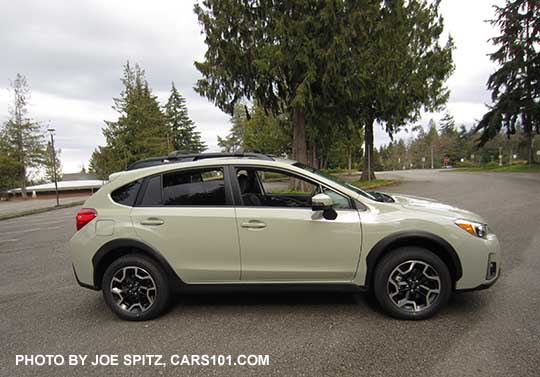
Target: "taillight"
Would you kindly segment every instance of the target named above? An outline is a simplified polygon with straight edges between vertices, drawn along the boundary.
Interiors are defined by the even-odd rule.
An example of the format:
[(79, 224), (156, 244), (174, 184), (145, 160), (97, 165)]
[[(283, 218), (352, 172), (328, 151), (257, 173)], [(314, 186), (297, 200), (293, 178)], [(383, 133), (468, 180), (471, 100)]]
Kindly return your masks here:
[(78, 231), (97, 216), (97, 212), (95, 209), (91, 208), (81, 208), (78, 212), (76, 216), (76, 227)]

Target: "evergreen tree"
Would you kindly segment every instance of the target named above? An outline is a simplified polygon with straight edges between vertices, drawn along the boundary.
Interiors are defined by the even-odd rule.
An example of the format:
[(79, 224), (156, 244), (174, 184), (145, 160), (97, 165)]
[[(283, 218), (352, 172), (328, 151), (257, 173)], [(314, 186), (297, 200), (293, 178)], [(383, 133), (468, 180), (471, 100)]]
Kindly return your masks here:
[(459, 141), (458, 136), (458, 132), (455, 126), (455, 121), (450, 113), (446, 112), (440, 122), (440, 149), (444, 157), (448, 157), (451, 164), (457, 162), (462, 157), (464, 157), (464, 153), (461, 150)]
[(61, 181), (63, 176), (62, 171), (62, 167), (60, 157), (61, 153), (61, 149), (55, 147), (55, 157), (54, 161), (55, 167), (53, 164), (53, 156), (51, 143), (47, 141), (47, 144), (45, 152), (44, 157), (45, 177), (48, 182), (53, 182), (54, 180), (55, 171), (54, 168), (56, 168), (56, 180)]
[(118, 165), (117, 158), (114, 154), (111, 147), (104, 147), (100, 146), (93, 151), (89, 164), (88, 172), (95, 174), (97, 178), (103, 180), (107, 180), (109, 175), (113, 172), (119, 170), (115, 167)]
[[(355, 60), (358, 66), (363, 66), (367, 76), (361, 76), (357, 83), (359, 95), (357, 99), (358, 118), (364, 126), (364, 141), (366, 153), (372, 153), (373, 145), (373, 123), (380, 123), (391, 137), (403, 126), (418, 119), (421, 109), (433, 111), (438, 109), (447, 101), (449, 93), (444, 84), (454, 69), (452, 58), (453, 42), (451, 38), (443, 45), (441, 40), (443, 29), (443, 19), (439, 12), (439, 1), (399, 1), (374, 2), (380, 7), (377, 13), (377, 21), (369, 35), (366, 45), (356, 45), (352, 52), (358, 56)], [(368, 179), (368, 169), (374, 179), (373, 169), (368, 167), (366, 158), (362, 175), (363, 180)]]
[(7, 152), (10, 161), (14, 161), (17, 168), (17, 179), (21, 188), (22, 197), (26, 199), (27, 195), (26, 187), (29, 173), (31, 168), (37, 168), (43, 163), (44, 155), (44, 137), (39, 124), (31, 119), (28, 114), (28, 103), (30, 96), (30, 90), (26, 78), (20, 74), (17, 74), (16, 78), (11, 84), (11, 91), (13, 95), (13, 100), (10, 110), (10, 118), (5, 124), (2, 132), (4, 148)]
[(456, 135), (457, 131), (455, 125), (455, 121), (452, 115), (448, 112), (446, 112), (442, 119), (440, 121), (440, 126), (439, 128), (442, 135)]
[(13, 150), (10, 145), (7, 144), (7, 139), (3, 130), (0, 130), (0, 193), (7, 190), (15, 188), (17, 184), (17, 178), (20, 171), (19, 166), (17, 161)]
[(244, 145), (244, 124), (246, 120), (246, 113), (247, 111), (245, 105), (240, 103), (236, 103), (234, 107), (233, 113), (230, 121), (232, 125), (229, 132), (227, 136), (223, 138), (218, 135), (218, 146), (221, 148), (222, 152), (233, 152)]
[(255, 104), (251, 110), (249, 118), (246, 118), (244, 122), (243, 139), (243, 147), (253, 150), (258, 150), (265, 153), (280, 155), (291, 153), (292, 141), (292, 134), (289, 120), (285, 115), (277, 116), (269, 112), (265, 112), (263, 108)]
[(248, 150), (256, 150), (266, 153), (278, 155), (288, 154), (291, 150), (292, 140), (290, 121), (284, 115), (276, 116), (269, 112), (265, 112), (263, 108), (256, 104), (253, 105), (249, 114), (246, 105), (236, 103), (234, 112), (231, 118), (232, 126), (228, 135), (224, 138), (218, 137), (218, 144), (223, 152), (233, 152), (239, 148), (244, 148)]
[[(344, 99), (351, 88), (347, 86), (349, 81), (342, 76), (354, 65), (349, 57), (352, 44), (348, 42), (352, 35), (367, 35), (368, 24), (365, 19), (351, 17), (346, 5), (355, 8), (359, 14), (366, 14), (375, 6), (373, 1), (365, 0), (344, 3), (292, 1), (288, 2), (267, 1), (241, 2), (233, 0), (207, 0), (195, 6), (195, 12), (203, 29), (207, 50), (203, 61), (194, 64), (204, 77), (196, 83), (195, 91), (208, 98), (224, 111), (232, 115), (234, 111), (234, 105), (244, 99), (254, 100), (266, 111), (277, 116), (283, 114), (291, 120), (293, 137), (292, 155), (299, 162), (308, 162), (307, 127), (317, 127), (318, 114), (331, 113), (337, 118), (343, 116)], [(357, 32), (346, 24), (356, 21)], [(370, 25), (376, 22), (374, 17)]]
[(196, 129), (194, 122), (189, 117), (185, 99), (177, 90), (173, 81), (171, 88), (170, 96), (165, 106), (164, 110), (166, 122), (168, 129), (168, 143), (171, 143), (174, 150), (199, 153), (207, 149), (206, 145), (201, 139), (200, 133)]
[[(202, 26), (207, 47), (204, 61), (194, 63), (204, 77), (196, 83), (196, 91), (210, 99), (222, 110), (232, 114), (235, 104), (245, 98), (257, 101), (262, 108), (274, 114), (285, 113), (291, 119), (293, 134), (293, 158), (301, 162), (308, 162), (308, 144), (312, 143), (312, 153), (322, 139), (318, 135), (329, 134), (326, 124), (318, 121), (325, 116), (331, 116), (334, 120), (331, 127), (346, 128), (350, 119), (355, 124), (365, 129), (365, 147), (371, 156), (373, 149), (373, 122), (383, 123), (390, 136), (405, 123), (418, 117), (422, 106), (432, 111), (444, 103), (449, 95), (443, 84), (453, 69), (451, 54), (452, 46), (451, 39), (445, 47), (438, 44), (443, 30), (442, 19), (438, 13), (439, 2), (429, 3), (420, 0), (402, 1), (388, 1), (360, 0), (349, 2), (264, 1), (240, 2), (233, 0), (207, 0), (195, 6), (195, 11)], [(368, 169), (364, 169), (365, 179)]]
[(491, 40), (499, 48), (490, 55), (491, 60), (499, 64), (500, 68), (488, 78), (487, 88), (492, 91), (492, 99), (494, 104), (477, 125), (476, 130), (482, 132), (479, 142), (480, 146), (484, 145), (487, 141), (496, 137), (503, 128), (508, 135), (516, 133), (517, 126), (520, 121), (529, 141), (528, 154), (529, 163), (533, 162), (533, 139), (534, 133), (540, 133), (540, 52), (538, 48), (540, 41), (540, 3), (536, 0), (507, 0), (504, 7), (495, 6), (496, 18), (490, 22), (499, 27), (502, 34)]
[[(103, 131), (106, 141), (106, 146), (95, 150), (89, 164), (94, 167), (101, 178), (107, 177), (110, 173), (124, 169), (137, 160), (145, 158), (163, 155), (167, 153), (167, 129), (165, 117), (160, 108), (157, 98), (152, 92), (145, 78), (144, 71), (136, 64), (133, 68), (128, 61), (124, 68), (122, 82), (124, 88), (119, 97), (113, 99), (114, 103), (113, 107), (119, 114), (117, 121), (106, 121)], [(102, 157), (100, 153), (107, 153)]]

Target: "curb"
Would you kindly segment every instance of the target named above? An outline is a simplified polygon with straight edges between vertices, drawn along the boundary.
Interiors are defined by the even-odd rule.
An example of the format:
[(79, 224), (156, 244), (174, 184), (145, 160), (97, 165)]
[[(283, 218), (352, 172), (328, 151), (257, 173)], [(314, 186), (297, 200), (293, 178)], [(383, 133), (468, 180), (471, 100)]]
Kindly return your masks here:
[(43, 213), (59, 209), (67, 208), (81, 205), (86, 201), (79, 201), (63, 204), (57, 206), (40, 208), (21, 212), (4, 215), (0, 215), (0, 221), (5, 220), (26, 216), (36, 214)]

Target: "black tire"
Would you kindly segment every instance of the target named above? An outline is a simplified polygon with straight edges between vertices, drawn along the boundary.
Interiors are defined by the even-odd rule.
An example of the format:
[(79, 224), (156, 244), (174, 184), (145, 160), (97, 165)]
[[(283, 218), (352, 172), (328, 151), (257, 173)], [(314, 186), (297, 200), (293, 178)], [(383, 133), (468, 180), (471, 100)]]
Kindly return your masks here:
[[(445, 263), (436, 255), (432, 252), (423, 248), (410, 246), (399, 248), (392, 251), (381, 259), (377, 265), (374, 274), (373, 291), (377, 300), (384, 312), (391, 316), (399, 319), (412, 320), (419, 320), (426, 319), (433, 316), (445, 306), (451, 296), (452, 290), (452, 283), (449, 270)], [(420, 304), (417, 312), (410, 308), (401, 308), (391, 299), (389, 288), (390, 284), (389, 280), (392, 273), (399, 275), (395, 270), (400, 266), (407, 266), (407, 261), (420, 261), (416, 265), (420, 270), (425, 266), (420, 263), (428, 264), (433, 270), (427, 269), (431, 274), (434, 270), (438, 276), (439, 294), (422, 309)], [(426, 297), (419, 294), (416, 296), (412, 297), (418, 297), (420, 301), (426, 300)], [(425, 280), (437, 285), (437, 281), (429, 280)], [(402, 289), (406, 294), (409, 288)], [(420, 277), (425, 279), (425, 275)], [(427, 295), (429, 297), (431, 293)]]
[[(101, 287), (105, 301), (111, 310), (121, 319), (133, 321), (142, 321), (152, 319), (164, 313), (168, 306), (170, 301), (171, 293), (169, 285), (164, 273), (160, 267), (154, 260), (142, 255), (135, 254), (123, 256), (114, 261), (106, 270), (103, 276)], [(128, 311), (117, 302), (121, 296), (117, 296), (112, 292), (111, 285), (112, 279), (117, 273), (122, 275), (122, 269), (127, 267), (129, 272), (132, 268), (145, 277), (149, 281), (148, 285), (155, 286), (155, 293), (151, 295), (153, 299), (153, 303), (148, 300), (143, 303), (149, 306), (144, 309), (141, 307), (137, 310)], [(152, 279), (147, 278), (148, 274)], [(139, 294), (143, 295), (140, 290)], [(116, 280), (114, 284), (118, 284)]]

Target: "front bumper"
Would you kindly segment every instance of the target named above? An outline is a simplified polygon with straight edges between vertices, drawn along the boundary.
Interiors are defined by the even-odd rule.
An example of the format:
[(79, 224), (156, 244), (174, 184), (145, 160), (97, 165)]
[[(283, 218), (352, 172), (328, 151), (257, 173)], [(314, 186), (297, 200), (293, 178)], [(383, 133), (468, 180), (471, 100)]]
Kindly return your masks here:
[(501, 274), (500, 266), (495, 277), (490, 281), (486, 283), (481, 284), (473, 288), (461, 289), (456, 289), (455, 292), (458, 293), (463, 293), (487, 289), (494, 285), (498, 280)]
[[(467, 291), (487, 288), (494, 284), (498, 278), (500, 273), (502, 260), (500, 246), (499, 242), (495, 234), (489, 234), (487, 239), (482, 239), (471, 237), (473, 236), (463, 238), (461, 244), (456, 246), (456, 250), (460, 259), (463, 271), (463, 276), (456, 282), (455, 291)], [(494, 274), (493, 270), (497, 271)]]

